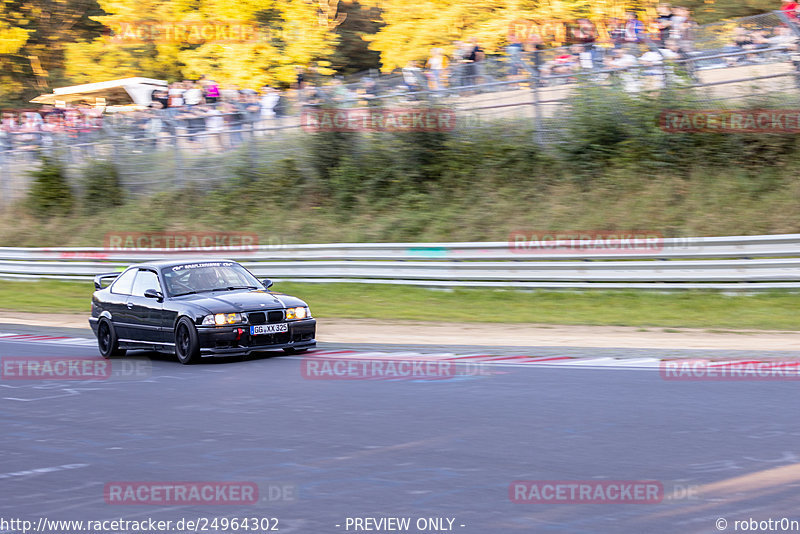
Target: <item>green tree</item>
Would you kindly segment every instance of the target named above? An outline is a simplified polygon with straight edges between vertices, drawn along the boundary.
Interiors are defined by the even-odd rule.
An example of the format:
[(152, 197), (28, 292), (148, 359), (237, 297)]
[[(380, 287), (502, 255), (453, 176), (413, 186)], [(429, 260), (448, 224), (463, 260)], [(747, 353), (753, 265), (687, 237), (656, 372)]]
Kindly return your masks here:
[(40, 168), (30, 173), (34, 180), (27, 197), (28, 205), (35, 216), (44, 219), (56, 216), (64, 216), (69, 214), (73, 208), (74, 196), (69, 186), (63, 166), (55, 160), (50, 158), (43, 158)]

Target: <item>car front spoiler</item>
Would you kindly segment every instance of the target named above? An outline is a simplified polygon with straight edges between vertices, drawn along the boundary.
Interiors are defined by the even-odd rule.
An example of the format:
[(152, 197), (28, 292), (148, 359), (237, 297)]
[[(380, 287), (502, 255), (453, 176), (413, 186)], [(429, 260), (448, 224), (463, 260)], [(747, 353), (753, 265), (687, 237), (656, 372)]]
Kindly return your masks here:
[(229, 356), (248, 355), (254, 352), (262, 352), (292, 348), (302, 350), (316, 347), (316, 340), (279, 344), (270, 344), (244, 347), (216, 348), (201, 348), (200, 353), (202, 357), (211, 356)]

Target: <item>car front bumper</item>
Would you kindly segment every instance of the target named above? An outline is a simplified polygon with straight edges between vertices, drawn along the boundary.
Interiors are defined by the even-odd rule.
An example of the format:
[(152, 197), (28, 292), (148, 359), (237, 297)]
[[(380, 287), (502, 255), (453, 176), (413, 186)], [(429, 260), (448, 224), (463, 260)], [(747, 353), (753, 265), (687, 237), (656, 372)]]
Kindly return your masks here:
[(288, 332), (282, 333), (250, 336), (250, 325), (232, 326), (197, 326), (201, 355), (238, 355), (261, 351), (292, 348), (297, 349), (306, 349), (316, 347), (316, 342), (315, 338), (316, 322), (313, 318), (288, 322)]

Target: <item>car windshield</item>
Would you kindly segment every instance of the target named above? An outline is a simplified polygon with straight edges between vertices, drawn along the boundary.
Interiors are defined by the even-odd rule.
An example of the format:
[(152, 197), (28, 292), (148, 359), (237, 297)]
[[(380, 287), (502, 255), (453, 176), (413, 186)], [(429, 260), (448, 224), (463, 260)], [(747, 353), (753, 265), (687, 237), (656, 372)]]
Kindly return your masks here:
[(260, 289), (264, 287), (250, 273), (239, 264), (230, 262), (209, 262), (182, 265), (166, 268), (163, 273), (167, 289), (171, 296), (178, 296), (203, 292), (242, 289)]

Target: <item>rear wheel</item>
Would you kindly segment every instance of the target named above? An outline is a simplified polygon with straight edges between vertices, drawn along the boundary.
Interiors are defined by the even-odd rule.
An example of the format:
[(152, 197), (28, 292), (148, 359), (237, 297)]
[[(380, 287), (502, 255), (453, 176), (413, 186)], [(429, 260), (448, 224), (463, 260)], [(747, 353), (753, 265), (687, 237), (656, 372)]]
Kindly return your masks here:
[(181, 318), (178, 323), (175, 332), (175, 347), (178, 360), (183, 364), (193, 364), (200, 360), (200, 351), (198, 335), (195, 327), (187, 318)]
[(119, 348), (119, 343), (113, 325), (106, 319), (100, 319), (98, 326), (97, 337), (99, 350), (102, 356), (107, 359), (116, 356), (124, 356), (127, 351)]

